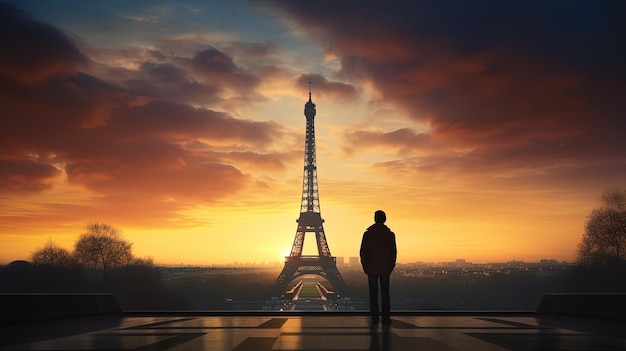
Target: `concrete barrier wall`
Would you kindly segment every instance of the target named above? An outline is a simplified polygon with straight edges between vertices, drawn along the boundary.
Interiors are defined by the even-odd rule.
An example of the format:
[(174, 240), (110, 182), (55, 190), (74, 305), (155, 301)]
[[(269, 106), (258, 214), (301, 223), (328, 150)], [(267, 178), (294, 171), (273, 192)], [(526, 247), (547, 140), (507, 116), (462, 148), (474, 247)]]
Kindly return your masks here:
[(116, 298), (113, 294), (98, 293), (91, 294), (85, 293), (5, 293), (0, 295), (0, 322), (25, 321), (97, 315), (106, 315), (121, 314), (121, 310)]
[(565, 315), (625, 319), (626, 321), (626, 293), (550, 293), (544, 294), (536, 312), (540, 314), (555, 315)]

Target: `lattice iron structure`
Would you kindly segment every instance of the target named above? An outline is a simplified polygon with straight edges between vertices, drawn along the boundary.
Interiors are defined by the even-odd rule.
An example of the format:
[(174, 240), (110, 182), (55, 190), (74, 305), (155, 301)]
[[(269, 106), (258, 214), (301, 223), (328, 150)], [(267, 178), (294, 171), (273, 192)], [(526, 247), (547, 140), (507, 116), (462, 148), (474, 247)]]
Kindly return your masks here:
[[(297, 229), (290, 255), (285, 258), (285, 265), (275, 283), (277, 293), (282, 294), (287, 290), (288, 284), (300, 276), (307, 274), (312, 274), (320, 276), (328, 280), (333, 286), (335, 292), (340, 296), (346, 293), (347, 289), (344, 281), (336, 266), (336, 258), (331, 255), (326, 238), (323, 226), (324, 221), (321, 217), (318, 184), (316, 158), (315, 135), (314, 120), (316, 113), (316, 105), (312, 102), (311, 93), (311, 82), (309, 82), (309, 100), (305, 103), (304, 113), (306, 117), (306, 132), (304, 158), (303, 184), (300, 213), (297, 223)], [(302, 256), (304, 240), (307, 233), (315, 234), (318, 251), (318, 255)]]

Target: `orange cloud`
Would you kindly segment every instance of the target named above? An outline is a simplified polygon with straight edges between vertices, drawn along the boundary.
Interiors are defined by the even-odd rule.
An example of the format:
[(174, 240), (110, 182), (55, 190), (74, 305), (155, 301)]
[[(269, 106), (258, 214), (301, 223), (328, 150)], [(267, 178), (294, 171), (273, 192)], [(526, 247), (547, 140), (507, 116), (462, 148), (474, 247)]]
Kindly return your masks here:
[(59, 176), (60, 171), (52, 165), (34, 160), (28, 159), (0, 159), (0, 193), (36, 193), (51, 187)]
[[(89, 66), (80, 52), (58, 29), (32, 21), (17, 9), (1, 14), (12, 18), (2, 24), (16, 30), (33, 29), (16, 41), (8, 41), (6, 49), (18, 56), (28, 54), (28, 47), (36, 48), (37, 56), (23, 63), (25, 71), (35, 72), (59, 66), (74, 67), (74, 71), (60, 71), (35, 79), (24, 79), (19, 67), (12, 63), (18, 59), (5, 57), (4, 70), (0, 70), (0, 87), (7, 93), (0, 96), (0, 113), (3, 117), (0, 156), (0, 191), (8, 197), (24, 193), (42, 194), (42, 199), (58, 190), (77, 191), (90, 201), (77, 202), (49, 199), (43, 204), (38, 219), (58, 223), (111, 218), (150, 225), (161, 225), (190, 207), (213, 203), (247, 189), (268, 186), (251, 175), (253, 170), (264, 168), (273, 173), (284, 170), (284, 163), (297, 157), (291, 152), (276, 152), (276, 142), (291, 133), (276, 122), (260, 122), (236, 117), (217, 110), (224, 99), (223, 90), (236, 90), (243, 95), (253, 94), (259, 80), (257, 76), (243, 72), (229, 56), (214, 48), (207, 49), (190, 58), (171, 58), (154, 51), (136, 70), (96, 64)], [(13, 214), (5, 213), (0, 221), (8, 220)], [(123, 74), (99, 76), (116, 70)], [(189, 105), (202, 100), (202, 107)]]
[(432, 142), (429, 135), (425, 133), (420, 133), (408, 128), (404, 128), (389, 132), (362, 130), (352, 131), (345, 133), (343, 137), (343, 148), (348, 154), (352, 154), (356, 149), (363, 151), (372, 148), (380, 148), (394, 151), (401, 154), (426, 150), (432, 148)]

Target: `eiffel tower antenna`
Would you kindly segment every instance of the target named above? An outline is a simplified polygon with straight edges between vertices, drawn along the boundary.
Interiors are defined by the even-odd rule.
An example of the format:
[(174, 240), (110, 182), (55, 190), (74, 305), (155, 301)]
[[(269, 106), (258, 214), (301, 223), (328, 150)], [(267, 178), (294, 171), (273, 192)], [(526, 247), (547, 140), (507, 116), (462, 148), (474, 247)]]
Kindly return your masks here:
[[(306, 128), (303, 177), (302, 193), (300, 211), (296, 233), (290, 254), (285, 259), (285, 266), (276, 281), (275, 286), (277, 294), (283, 295), (289, 284), (299, 277), (308, 274), (317, 275), (326, 279), (333, 287), (336, 295), (340, 296), (346, 293), (347, 288), (343, 279), (336, 266), (336, 258), (331, 255), (323, 226), (324, 221), (321, 217), (318, 185), (316, 155), (314, 119), (316, 114), (316, 106), (312, 101), (312, 82), (309, 82), (309, 99), (305, 104), (304, 113), (306, 117)], [(315, 234), (318, 255), (302, 255), (304, 240), (306, 233)]]
[(311, 101), (312, 87), (312, 82), (310, 81), (308, 82), (309, 86), (309, 101)]

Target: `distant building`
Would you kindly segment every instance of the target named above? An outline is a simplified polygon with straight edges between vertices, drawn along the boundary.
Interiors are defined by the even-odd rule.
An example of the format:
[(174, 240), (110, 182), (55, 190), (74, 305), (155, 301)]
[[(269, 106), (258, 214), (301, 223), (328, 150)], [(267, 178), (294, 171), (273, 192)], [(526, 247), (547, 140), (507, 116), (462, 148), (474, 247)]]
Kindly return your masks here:
[(543, 265), (552, 264), (558, 264), (558, 261), (555, 259), (541, 259), (539, 263)]
[(360, 261), (359, 257), (349, 257), (349, 264), (352, 268), (359, 267), (360, 263)]
[(472, 262), (465, 261), (467, 260), (465, 259), (456, 259), (455, 264), (456, 267), (465, 267), (472, 266)]
[(345, 265), (345, 261), (344, 257), (341, 257), (337, 256), (336, 258), (336, 262), (337, 266), (343, 266)]

